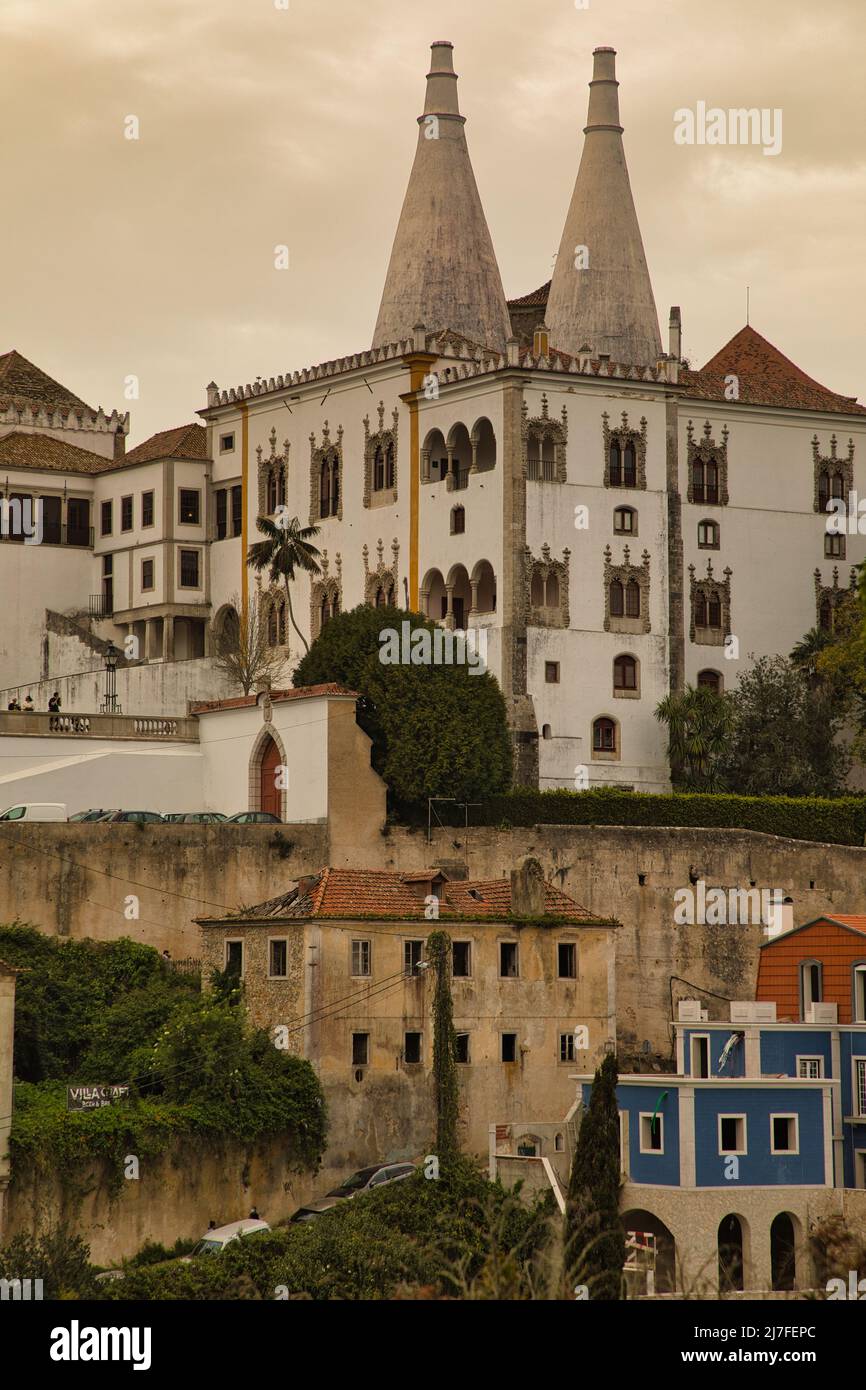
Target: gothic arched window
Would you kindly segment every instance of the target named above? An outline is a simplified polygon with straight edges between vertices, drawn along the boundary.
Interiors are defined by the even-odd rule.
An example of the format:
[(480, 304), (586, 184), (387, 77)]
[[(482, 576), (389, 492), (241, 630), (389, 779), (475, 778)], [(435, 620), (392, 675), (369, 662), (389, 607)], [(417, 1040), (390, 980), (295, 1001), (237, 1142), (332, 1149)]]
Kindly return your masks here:
[(614, 617), (622, 617), (624, 614), (624, 592), (622, 583), (618, 580), (613, 580), (610, 585), (610, 614)]

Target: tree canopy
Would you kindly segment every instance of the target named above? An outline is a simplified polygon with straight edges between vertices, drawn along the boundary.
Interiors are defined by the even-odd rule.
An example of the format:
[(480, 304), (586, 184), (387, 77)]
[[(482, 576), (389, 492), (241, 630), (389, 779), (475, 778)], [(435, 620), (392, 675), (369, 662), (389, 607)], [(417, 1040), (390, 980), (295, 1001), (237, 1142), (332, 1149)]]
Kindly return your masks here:
[(358, 721), (373, 741), (372, 763), (399, 802), (416, 802), (440, 795), (468, 801), (507, 790), (511, 781), (512, 755), (503, 694), (490, 671), (474, 670), (469, 663), (436, 664), (435, 660), (418, 664), (381, 661), (387, 651), (383, 634), (391, 632), (402, 638), (402, 624), (409, 624), (409, 633), (426, 632), (431, 642), (443, 630), (422, 616), (394, 608), (375, 608), (363, 605), (331, 619), (299, 664), (294, 676), (295, 687), (336, 681), (360, 694)]

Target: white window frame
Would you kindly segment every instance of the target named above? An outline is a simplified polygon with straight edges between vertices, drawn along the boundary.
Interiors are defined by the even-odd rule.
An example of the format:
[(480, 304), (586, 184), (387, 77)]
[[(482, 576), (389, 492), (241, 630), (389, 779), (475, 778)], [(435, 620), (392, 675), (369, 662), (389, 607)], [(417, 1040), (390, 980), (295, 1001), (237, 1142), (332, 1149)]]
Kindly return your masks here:
[[(770, 1130), (770, 1154), (779, 1156), (798, 1155), (800, 1151), (799, 1140), (799, 1116), (794, 1112), (776, 1112), (769, 1115)], [(782, 1149), (776, 1149), (774, 1139), (774, 1120), (794, 1120), (794, 1146)]]
[[(744, 1156), (748, 1154), (748, 1118), (746, 1114), (741, 1112), (724, 1112), (717, 1115), (717, 1139), (718, 1153), (720, 1157), (737, 1156)], [(742, 1145), (732, 1150), (722, 1148), (722, 1124), (723, 1120), (734, 1120), (742, 1122)]]
[[(692, 1032), (689, 1037), (689, 1075), (691, 1079), (709, 1079), (712, 1075), (712, 1058), (710, 1042), (711, 1037), (710, 1033), (698, 1033)], [(706, 1077), (699, 1077), (694, 1066), (694, 1043), (704, 1040), (707, 1046), (707, 1072)]]
[[(350, 976), (354, 979), (368, 979), (372, 978), (372, 943), (371, 938), (350, 938)], [(367, 945), (367, 955), (368, 971), (361, 973), (355, 971), (355, 945)]]
[[(866, 1055), (852, 1055), (851, 1061), (852, 1069), (852, 1100), (853, 1104), (852, 1113), (856, 1118), (866, 1118)], [(863, 1086), (864, 1098), (863, 1109), (860, 1108), (860, 1092), (858, 1086), (858, 1064), (862, 1065), (864, 1073), (864, 1082)]]
[[(796, 1056), (796, 1071), (797, 1079), (819, 1080), (824, 1079), (825, 1073), (825, 1059), (823, 1055), (805, 1054)], [(818, 1063), (818, 1072), (817, 1076), (811, 1076), (802, 1072), (800, 1067), (804, 1063), (814, 1063)]]
[(649, 1121), (649, 1132), (651, 1137), (653, 1112), (639, 1112), (639, 1147), (640, 1153), (655, 1156), (663, 1155), (665, 1151), (665, 1139), (664, 1116), (660, 1111), (655, 1114), (655, 1119), (659, 1127), (660, 1147), (645, 1147), (644, 1138), (644, 1120)]
[[(855, 961), (852, 966), (852, 1022), (857, 1023), (866, 1023), (866, 963), (859, 961)], [(862, 987), (864, 998), (863, 1017), (856, 1017), (858, 1009), (858, 981), (861, 977), (863, 981)]]
[(407, 963), (407, 947), (411, 944), (418, 944), (421, 948), (418, 963), (424, 960), (425, 949), (426, 945), (426, 938), (410, 937), (401, 938), (403, 961), (403, 972), (406, 978), (413, 979), (419, 979), (424, 972), (417, 971), (417, 963), (410, 968)]
[(228, 970), (229, 956), (228, 947), (231, 945), (240, 945), (241, 949), (241, 970), (238, 978), (243, 979), (245, 975), (246, 963), (246, 954), (244, 938), (224, 938), (224, 959), (223, 970)]
[[(573, 1031), (559, 1033), (557, 1054), (560, 1065), (574, 1065), (576, 1058), (576, 1051), (574, 1033)], [(563, 1039), (570, 1039), (571, 1047), (571, 1057), (562, 1058), (562, 1045)], [(567, 1046), (566, 1051), (569, 1050)]]
[(230, 453), (235, 451), (235, 431), (229, 431), (219, 436), (220, 454)]
[[(267, 949), (268, 979), (283, 981), (287, 981), (289, 977), (289, 958), (288, 945), (289, 939), (285, 936), (276, 936), (267, 938)], [(286, 974), (278, 975), (272, 973), (272, 958), (271, 947), (274, 942), (280, 942), (285, 944), (286, 950)]]

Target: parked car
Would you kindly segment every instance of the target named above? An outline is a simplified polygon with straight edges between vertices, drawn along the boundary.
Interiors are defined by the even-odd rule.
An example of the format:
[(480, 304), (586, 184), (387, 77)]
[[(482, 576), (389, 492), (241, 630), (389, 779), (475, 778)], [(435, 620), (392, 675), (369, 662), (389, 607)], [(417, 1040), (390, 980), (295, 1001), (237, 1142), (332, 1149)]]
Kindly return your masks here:
[(260, 1219), (252, 1219), (248, 1218), (209, 1230), (203, 1235), (189, 1256), (183, 1257), (182, 1263), (199, 1256), (220, 1253), (232, 1242), (251, 1235), (269, 1232), (271, 1228), (268, 1223)]
[(380, 1186), (407, 1178), (416, 1170), (416, 1165), (411, 1163), (398, 1163), (396, 1164), (378, 1164), (357, 1171), (321, 1199), (315, 1200), (298, 1209), (291, 1219), (291, 1223), (300, 1223), (314, 1220), (324, 1212), (331, 1209), (344, 1200), (350, 1200)]
[(65, 804), (53, 803), (28, 803), (13, 805), (0, 813), (0, 821), (57, 822), (67, 822), (67, 808)]
[(114, 823), (126, 822), (145, 823), (163, 823), (163, 816), (159, 813), (148, 811), (137, 811), (111, 810), (99, 817), (99, 823), (109, 822)]
[(189, 812), (185, 813), (167, 813), (162, 816), (163, 822), (174, 824), (211, 824), (224, 822), (227, 818), (224, 814), (213, 812)]
[(108, 813), (102, 808), (98, 809), (91, 809), (78, 812), (69, 817), (69, 821), (81, 823), (86, 822), (93, 822), (101, 819)]
[(238, 812), (226, 818), (225, 823), (234, 824), (283, 824), (280, 818), (270, 812), (254, 811)]

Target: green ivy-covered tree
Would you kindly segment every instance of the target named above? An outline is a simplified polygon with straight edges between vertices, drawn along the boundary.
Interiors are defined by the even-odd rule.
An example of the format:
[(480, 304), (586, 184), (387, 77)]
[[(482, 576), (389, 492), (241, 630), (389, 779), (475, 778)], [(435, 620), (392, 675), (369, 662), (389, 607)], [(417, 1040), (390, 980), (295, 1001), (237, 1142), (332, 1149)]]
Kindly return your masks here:
[(427, 938), (426, 956), (434, 971), (433, 1024), (433, 1071), (436, 1096), (437, 1125), (436, 1152), (441, 1161), (449, 1161), (457, 1152), (458, 1086), (456, 1068), (456, 1037), (453, 1020), (453, 1004), (451, 987), (452, 969), (452, 939), (445, 931), (437, 930)]
[(565, 1260), (570, 1282), (579, 1281), (586, 1284), (591, 1299), (617, 1300), (622, 1297), (625, 1238), (619, 1212), (621, 1178), (619, 1114), (616, 1095), (618, 1075), (615, 1055), (607, 1055), (594, 1076), (589, 1105), (582, 1118), (568, 1186), (565, 1221)]
[(470, 801), (507, 790), (511, 783), (512, 754), (503, 695), (493, 675), (464, 664), (391, 664), (382, 661), (388, 631), (401, 635), (402, 623), (409, 622), (411, 633), (424, 629), (432, 638), (438, 627), (422, 616), (394, 608), (374, 608), (364, 605), (331, 619), (299, 664), (294, 676), (295, 687), (335, 681), (360, 693), (358, 721), (373, 741), (373, 766), (388, 784), (397, 800), (407, 803), (425, 802), (428, 797), (444, 795)]

